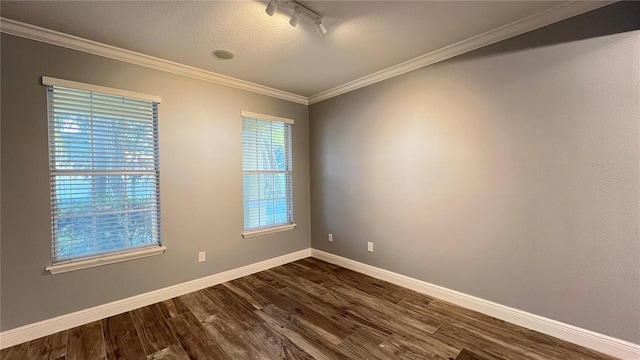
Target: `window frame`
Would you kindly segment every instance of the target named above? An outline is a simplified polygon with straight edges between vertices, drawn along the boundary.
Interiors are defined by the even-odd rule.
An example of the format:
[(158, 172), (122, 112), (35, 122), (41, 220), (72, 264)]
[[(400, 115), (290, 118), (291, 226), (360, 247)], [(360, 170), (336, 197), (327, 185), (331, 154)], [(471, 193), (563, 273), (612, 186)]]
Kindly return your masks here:
[[(260, 171), (245, 171), (244, 164), (244, 152), (245, 148), (244, 137), (242, 143), (242, 151), (243, 191), (243, 228), (242, 237), (247, 238), (275, 233), (294, 229), (297, 225), (294, 220), (294, 208), (293, 204), (294, 200), (293, 181), (293, 128), (294, 120), (286, 118), (246, 111), (241, 111), (241, 118), (244, 128), (244, 123), (245, 119), (252, 119), (260, 121), (264, 121), (277, 122), (286, 124), (290, 127), (288, 139), (289, 143), (284, 145), (290, 150), (290, 160), (289, 169), (284, 171), (277, 171), (277, 173), (285, 173), (289, 178), (290, 183), (287, 187), (287, 195), (286, 197), (288, 206), (287, 211), (291, 213), (290, 217), (290, 221), (285, 222), (263, 227), (247, 229), (244, 219), (246, 215), (245, 198), (245, 175), (260, 173)], [(273, 173), (275, 171), (269, 170)]]
[[(56, 260), (57, 232), (56, 226), (57, 212), (55, 207), (59, 200), (53, 185), (58, 176), (62, 176), (60, 170), (56, 170), (53, 165), (50, 165), (49, 175), (51, 187), (50, 191), (51, 207), (50, 213), (51, 217), (51, 233), (52, 264), (44, 269), (55, 274), (110, 264), (162, 254), (166, 251), (166, 247), (162, 245), (161, 230), (161, 216), (159, 154), (158, 115), (156, 110), (153, 116), (153, 142), (154, 170), (145, 170), (149, 173), (153, 172), (154, 179), (152, 183), (157, 193), (152, 197), (154, 206), (156, 210), (155, 214), (156, 232), (152, 238), (158, 241), (151, 243), (147, 246), (138, 246), (118, 249), (111, 252), (89, 254), (67, 259)], [(152, 107), (155, 111), (162, 99), (158, 96), (100, 86), (43, 76), (42, 83), (46, 88), (47, 94), (47, 104), (48, 112), (47, 117), (48, 129), (49, 160), (50, 164), (54, 156), (52, 148), (57, 142), (51, 139), (52, 113), (54, 105), (50, 97), (50, 87), (57, 88), (64, 88), (93, 94), (120, 97), (124, 100), (146, 101), (152, 103)], [(108, 171), (116, 175), (125, 174), (127, 170), (123, 168), (118, 170)], [(89, 172), (96, 170), (79, 170), (78, 173)]]

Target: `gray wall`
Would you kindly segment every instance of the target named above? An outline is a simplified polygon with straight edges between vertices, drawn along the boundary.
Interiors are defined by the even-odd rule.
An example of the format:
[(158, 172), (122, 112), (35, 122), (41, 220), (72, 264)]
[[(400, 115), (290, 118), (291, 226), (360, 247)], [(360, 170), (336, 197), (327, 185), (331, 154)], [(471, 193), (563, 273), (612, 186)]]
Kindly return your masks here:
[[(486, 48), (315, 104), (310, 107), (312, 247), (522, 310), (640, 344), (639, 140), (640, 136), (640, 31), (623, 32), (638, 27), (638, 3), (614, 5)], [(367, 252), (367, 241), (374, 242), (374, 253)], [(327, 233), (333, 233), (333, 243), (327, 242)]]
[[(2, 79), (1, 122), (1, 223), (1, 329), (5, 331), (26, 324), (154, 290), (310, 247), (310, 231), (308, 125), (308, 107), (247, 92), (32, 41), (3, 34), (1, 40), (1, 75)], [(159, 125), (160, 132), (161, 183), (163, 244), (168, 248), (164, 255), (52, 276), (43, 270), (51, 261), (51, 244), (47, 139), (46, 89), (38, 81), (44, 75), (162, 96)], [(295, 119), (293, 132), (294, 200), (296, 230), (242, 240), (241, 109)], [(207, 262), (198, 263), (198, 251), (207, 251)]]

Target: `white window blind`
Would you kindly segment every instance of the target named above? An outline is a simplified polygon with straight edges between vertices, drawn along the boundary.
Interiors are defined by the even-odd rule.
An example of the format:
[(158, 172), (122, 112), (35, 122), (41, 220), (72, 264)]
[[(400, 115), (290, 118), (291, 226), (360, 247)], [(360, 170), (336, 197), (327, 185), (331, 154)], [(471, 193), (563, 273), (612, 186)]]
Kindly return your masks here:
[[(293, 224), (293, 195), (292, 162), (292, 121), (287, 119), (283, 121), (259, 119), (259, 114), (243, 113), (243, 131), (242, 135), (243, 163), (244, 229), (248, 231), (272, 228), (284, 225)], [(278, 119), (274, 117), (267, 117), (271, 119)]]
[(148, 247), (160, 246), (160, 203), (159, 180), (158, 117), (158, 102), (76, 89), (49, 84), (48, 90), (50, 176), (53, 244), (52, 248), (54, 263), (83, 259)]

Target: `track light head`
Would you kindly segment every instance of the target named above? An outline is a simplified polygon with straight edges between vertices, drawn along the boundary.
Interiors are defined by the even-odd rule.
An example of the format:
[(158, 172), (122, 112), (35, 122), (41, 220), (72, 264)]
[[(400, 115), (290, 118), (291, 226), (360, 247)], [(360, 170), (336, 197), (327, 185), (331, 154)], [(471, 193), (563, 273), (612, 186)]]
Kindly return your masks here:
[(300, 19), (300, 17), (302, 13), (302, 9), (298, 7), (296, 7), (293, 14), (290, 19), (289, 23), (292, 27), (296, 27)]
[(321, 36), (325, 35), (327, 33), (327, 29), (325, 27), (322, 23), (322, 19), (316, 19), (315, 22), (316, 29), (320, 35)]
[(296, 27), (301, 20), (306, 25), (313, 22), (317, 31), (321, 36), (327, 34), (327, 29), (324, 25), (322, 15), (321, 15), (302, 4), (294, 0), (269, 0), (268, 4), (265, 11), (269, 16), (273, 16), (279, 9), (284, 13), (292, 13), (289, 23), (292, 27)]
[(265, 11), (269, 16), (273, 16), (275, 13), (277, 9), (277, 4), (276, 0), (271, 0), (267, 6)]

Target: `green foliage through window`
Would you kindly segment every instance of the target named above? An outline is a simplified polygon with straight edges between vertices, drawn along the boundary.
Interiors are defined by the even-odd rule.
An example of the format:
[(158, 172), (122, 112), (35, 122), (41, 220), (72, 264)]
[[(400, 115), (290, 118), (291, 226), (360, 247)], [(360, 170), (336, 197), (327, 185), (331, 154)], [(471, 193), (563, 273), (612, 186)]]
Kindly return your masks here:
[(54, 262), (83, 258), (160, 244), (160, 228), (157, 103), (153, 102), (48, 85), (50, 166), (53, 246)]
[(292, 125), (288, 123), (243, 117), (243, 185), (244, 207), (244, 230), (252, 230), (293, 223), (292, 159), (292, 144), (291, 131)]

